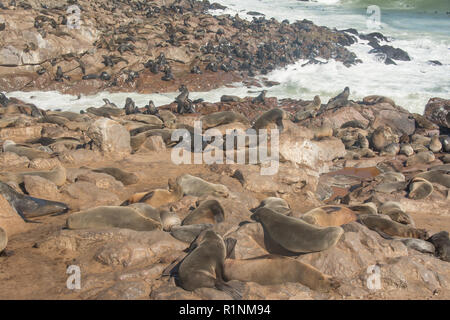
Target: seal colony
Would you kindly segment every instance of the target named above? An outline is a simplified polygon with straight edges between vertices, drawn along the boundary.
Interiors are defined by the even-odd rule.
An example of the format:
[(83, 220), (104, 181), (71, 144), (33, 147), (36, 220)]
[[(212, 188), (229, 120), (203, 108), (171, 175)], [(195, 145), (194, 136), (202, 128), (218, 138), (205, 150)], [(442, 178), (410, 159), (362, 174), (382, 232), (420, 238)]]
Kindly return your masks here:
[[(213, 17), (205, 11), (219, 7), (208, 2), (177, 0), (172, 3), (129, 1), (98, 2), (81, 0), (86, 30), (98, 30), (98, 38), (79, 42), (84, 54), (63, 54), (33, 65), (0, 67), (0, 85), (11, 90), (27, 82), (27, 88), (50, 88), (78, 94), (90, 91), (180, 91), (172, 103), (156, 108), (152, 101), (138, 106), (130, 97), (117, 106), (107, 98), (79, 113), (46, 110), (0, 93), (0, 196), (6, 200), (0, 203), (0, 282), (16, 292), (0, 292), (0, 297), (29, 298), (30, 289), (21, 292), (23, 273), (39, 284), (36, 293), (46, 297), (56, 292), (64, 298), (237, 299), (343, 299), (359, 297), (368, 299), (450, 297), (446, 283), (450, 283), (449, 249), (449, 99), (431, 98), (423, 115), (411, 114), (388, 97), (372, 95), (355, 101), (348, 86), (327, 102), (317, 94), (313, 100), (277, 99), (262, 88), (256, 97), (223, 96), (217, 104), (189, 98), (189, 91), (212, 83), (217, 86), (241, 79), (252, 82), (252, 77), (307, 57), (335, 58), (348, 66), (358, 61), (345, 47), (364, 37), (376, 46), (381, 36), (326, 29), (305, 20), (292, 23), (256, 18), (251, 22), (227, 15)], [(171, 140), (176, 129), (185, 129), (191, 139), (201, 138), (200, 151), (191, 144), (184, 149), (190, 156), (199, 155), (214, 143), (205, 139), (211, 128), (223, 135), (229, 128), (236, 134), (278, 129), (280, 164), (274, 175), (261, 175), (265, 163), (173, 164), (171, 155), (183, 138)], [(7, 7), (8, 15), (0, 42), (2, 47), (9, 45), (11, 21), (32, 13), (31, 30), (50, 43), (64, 43), (64, 5), (44, 2), (46, 7), (25, 9), (11, 2)], [(69, 293), (56, 286), (68, 261), (81, 261), (87, 286)], [(368, 269), (376, 264), (382, 268), (383, 295), (367, 287)], [(255, 145), (236, 146), (233, 151), (249, 156), (251, 150), (271, 149), (260, 141)], [(196, 119), (204, 123), (199, 133), (193, 129)], [(114, 14), (122, 19), (92, 19)], [(14, 74), (20, 71), (22, 78), (16, 83)], [(45, 275), (34, 266), (44, 264)]]

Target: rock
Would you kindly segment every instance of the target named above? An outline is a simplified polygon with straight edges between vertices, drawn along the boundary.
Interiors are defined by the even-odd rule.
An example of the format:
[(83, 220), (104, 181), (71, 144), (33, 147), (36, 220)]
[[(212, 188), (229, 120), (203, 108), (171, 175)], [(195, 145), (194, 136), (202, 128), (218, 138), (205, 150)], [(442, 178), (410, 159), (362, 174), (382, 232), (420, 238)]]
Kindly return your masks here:
[(87, 133), (88, 137), (92, 139), (93, 143), (103, 152), (118, 153), (131, 153), (130, 139), (130, 135), (128, 131), (121, 125), (115, 121), (105, 118), (101, 118), (93, 123), (89, 128)]
[(117, 192), (124, 188), (124, 186), (122, 182), (118, 181), (113, 177), (110, 175), (104, 173), (89, 172), (85, 173), (79, 174), (76, 181), (80, 181), (89, 182), (95, 184), (98, 188), (102, 189), (106, 189), (112, 191), (117, 191)]
[(166, 150), (166, 145), (164, 141), (161, 136), (151, 136), (147, 138), (143, 144), (139, 149), (139, 151), (147, 150), (152, 151), (157, 151), (157, 152)]
[(66, 152), (59, 156), (60, 161), (65, 163), (78, 164), (82, 164), (92, 162), (96, 160), (98, 156), (94, 151), (83, 149), (77, 149), (79, 150), (70, 151)]
[(77, 200), (80, 209), (90, 208), (91, 207), (105, 205), (119, 205), (121, 201), (114, 193), (98, 188), (95, 184), (88, 182), (80, 181), (71, 184), (65, 187), (61, 191), (64, 193)]
[(29, 195), (34, 197), (39, 198), (51, 200), (58, 200), (58, 195), (59, 195), (57, 186), (51, 181), (42, 177), (36, 176), (24, 175), (24, 183), (25, 189)]
[(404, 134), (408, 135), (412, 135), (415, 130), (415, 122), (414, 118), (412, 118), (408, 112), (401, 111), (396, 108), (392, 110), (383, 110), (379, 111), (374, 120), (371, 126), (376, 129), (380, 126), (386, 126), (391, 128), (392, 130), (400, 135)]
[(394, 134), (391, 128), (387, 126), (379, 126), (373, 133), (371, 137), (371, 142), (374, 149), (378, 151), (382, 151), (386, 146), (392, 143), (396, 143), (400, 142), (398, 136)]
[(0, 226), (0, 254), (6, 247), (8, 242), (8, 238), (6, 232)]
[(6, 234), (10, 237), (15, 234), (23, 232), (27, 230), (27, 225), (15, 210), (11, 206), (7, 200), (0, 194), (0, 225), (2, 229), (6, 232)]
[(145, 299), (148, 297), (150, 290), (148, 286), (145, 282), (137, 281), (119, 281), (111, 287), (104, 290), (94, 297), (95, 299), (102, 300), (132, 300)]
[(28, 167), (30, 162), (28, 158), (24, 156), (20, 156), (15, 153), (9, 152), (2, 152), (4, 153), (0, 153), (0, 167), (4, 169), (11, 168), (24, 168)]
[(436, 98), (431, 98), (425, 107), (424, 115), (427, 119), (441, 127), (449, 129), (450, 127), (450, 100), (446, 99)]
[(61, 164), (58, 158), (53, 158), (45, 159), (40, 158), (30, 161), (29, 167), (32, 168), (36, 169), (45, 170), (51, 169), (61, 165)]

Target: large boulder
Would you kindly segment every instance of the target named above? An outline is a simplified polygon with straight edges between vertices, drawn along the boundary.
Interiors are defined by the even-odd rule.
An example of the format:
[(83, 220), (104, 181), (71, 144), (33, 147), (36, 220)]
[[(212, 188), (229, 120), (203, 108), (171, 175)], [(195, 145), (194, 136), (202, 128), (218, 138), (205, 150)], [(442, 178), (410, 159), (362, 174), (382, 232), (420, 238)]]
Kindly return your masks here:
[(130, 135), (128, 131), (121, 125), (117, 122), (106, 118), (102, 118), (95, 121), (89, 128), (87, 132), (88, 137), (92, 139), (94, 145), (98, 147), (101, 151), (105, 152), (118, 153), (131, 153), (130, 139)]
[(0, 226), (6, 233), (8, 237), (10, 237), (15, 234), (26, 231), (27, 230), (27, 226), (25, 222), (19, 215), (11, 206), (7, 200), (0, 194)]

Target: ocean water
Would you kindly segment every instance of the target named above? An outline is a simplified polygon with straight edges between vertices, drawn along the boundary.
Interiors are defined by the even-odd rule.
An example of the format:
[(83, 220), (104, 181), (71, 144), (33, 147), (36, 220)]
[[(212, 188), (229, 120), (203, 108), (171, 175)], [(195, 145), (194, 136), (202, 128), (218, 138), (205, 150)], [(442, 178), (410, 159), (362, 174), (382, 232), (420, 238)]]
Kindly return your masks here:
[[(450, 0), (319, 0), (312, 2), (293, 0), (214, 0), (228, 7), (224, 10), (214, 10), (212, 14), (239, 14), (242, 18), (253, 19), (247, 12), (256, 11), (263, 14), (268, 18), (273, 17), (280, 21), (287, 19), (291, 22), (298, 20), (308, 19), (316, 24), (338, 29), (355, 28), (361, 33), (380, 32), (392, 40), (387, 44), (406, 50), (412, 59), (408, 62), (396, 61), (397, 65), (386, 65), (369, 52), (372, 48), (362, 41), (349, 47), (364, 63), (348, 68), (341, 63), (331, 60), (324, 64), (301, 67), (306, 61), (300, 61), (285, 68), (275, 70), (265, 77), (281, 84), (267, 89), (268, 95), (280, 98), (312, 99), (314, 95), (319, 94), (324, 102), (341, 91), (348, 85), (351, 90), (351, 99), (360, 99), (365, 96), (375, 94), (388, 96), (405, 108), (412, 112), (422, 113), (428, 100), (433, 97), (450, 98)], [(144, 106), (151, 98), (157, 106), (172, 102), (177, 93), (144, 95), (132, 93), (102, 93), (91, 96), (83, 96), (78, 100), (72, 96), (62, 95), (56, 92), (13, 92), (8, 94), (47, 109), (58, 109), (78, 111), (93, 106), (101, 106), (105, 97), (122, 107), (127, 96), (133, 98), (139, 106)], [(211, 102), (219, 101), (222, 94), (231, 94), (243, 97), (256, 95), (257, 88), (248, 88), (236, 83), (234, 88), (223, 88), (205, 92), (194, 92), (189, 96), (195, 99), (201, 98)], [(439, 60), (443, 66), (430, 65), (429, 60)], [(378, 6), (379, 16), (376, 8), (368, 11), (368, 6)]]

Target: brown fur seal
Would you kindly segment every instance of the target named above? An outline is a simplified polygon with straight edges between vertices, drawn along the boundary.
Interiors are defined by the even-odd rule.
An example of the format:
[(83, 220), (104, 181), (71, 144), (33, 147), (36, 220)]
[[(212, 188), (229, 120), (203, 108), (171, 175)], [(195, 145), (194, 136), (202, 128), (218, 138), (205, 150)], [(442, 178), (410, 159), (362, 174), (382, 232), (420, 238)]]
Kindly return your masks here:
[(226, 124), (237, 122), (239, 122), (245, 125), (249, 125), (250, 124), (248, 119), (242, 115), (238, 113), (231, 111), (224, 111), (222, 112), (217, 112), (203, 116), (200, 120), (202, 123), (203, 130), (204, 130)]
[(212, 228), (214, 226), (211, 224), (198, 224), (194, 225), (172, 226), (170, 232), (173, 237), (181, 241), (188, 243), (192, 243), (199, 235), (200, 234), (204, 231)]
[(207, 200), (202, 202), (201, 202), (199, 206), (188, 214), (183, 221), (181, 225), (204, 224), (214, 224), (219, 223), (224, 221), (225, 215), (224, 217), (225, 212), (223, 207), (218, 200)]
[(170, 232), (174, 226), (179, 226), (181, 225), (181, 221), (180, 219), (175, 212), (163, 209), (160, 212), (160, 218), (163, 228), (164, 231)]
[(415, 200), (419, 200), (427, 198), (434, 191), (434, 187), (433, 186), (430, 182), (425, 179), (419, 177), (414, 177), (409, 185), (409, 192), (408, 197)]
[(177, 118), (176, 117), (171, 111), (167, 110), (159, 110), (158, 113), (163, 122), (165, 127), (171, 129), (175, 129), (176, 127)]
[(0, 174), (0, 179), (7, 181), (12, 181), (18, 184), (24, 183), (24, 176), (38, 176), (53, 182), (58, 187), (62, 186), (66, 181), (66, 169), (60, 165), (49, 171), (37, 171), (17, 173), (12, 173)]
[(6, 233), (0, 226), (0, 254), (6, 247), (8, 242), (8, 238)]
[(435, 157), (433, 153), (429, 151), (422, 151), (408, 158), (406, 162), (406, 166), (413, 166), (419, 164), (427, 164), (433, 162), (435, 159)]
[(221, 236), (211, 230), (206, 230), (201, 233), (191, 247), (191, 251), (184, 259), (179, 266), (178, 273), (178, 283), (184, 290), (193, 291), (199, 288), (216, 288), (231, 294), (234, 299), (240, 299), (241, 295), (232, 288), (224, 283), (223, 276), (224, 263), (227, 256), (227, 246)]
[(236, 280), (247, 282), (254, 282), (263, 285), (272, 285), (283, 284), (289, 282), (300, 283), (314, 290), (325, 292), (338, 288), (340, 285), (338, 281), (332, 277), (324, 274), (312, 266), (291, 258), (275, 256), (269, 255), (269, 256), (243, 260), (235, 260), (229, 259), (225, 261), (224, 275), (227, 281)]
[(409, 157), (413, 155), (414, 154), (414, 150), (411, 146), (410, 144), (402, 144), (400, 148), (400, 154), (403, 154)]
[(118, 168), (112, 167), (102, 167), (104, 168), (100, 168), (92, 170), (94, 172), (107, 174), (113, 177), (117, 180), (121, 182), (126, 186), (129, 185), (136, 184), (139, 180), (138, 176), (136, 174), (124, 171)]
[(6, 152), (10, 152), (18, 154), (20, 156), (24, 156), (28, 158), (30, 160), (34, 160), (39, 158), (46, 159), (50, 158), (53, 156), (52, 155), (46, 152), (38, 150), (36, 150), (30, 147), (19, 145), (10, 140), (6, 140), (3, 145), (3, 151)]
[(291, 211), (291, 210), (288, 204), (284, 199), (275, 197), (268, 197), (262, 201), (258, 207), (251, 211), (256, 212), (257, 209), (262, 208), (266, 208), (278, 213), (286, 215), (290, 215)]
[(437, 153), (441, 151), (442, 147), (442, 145), (439, 139), (439, 137), (438, 135), (434, 135), (431, 139), (430, 143), (428, 147), (433, 153)]
[(403, 224), (410, 225), (414, 227), (414, 222), (411, 216), (404, 211), (403, 207), (400, 203), (392, 201), (388, 201), (388, 202), (382, 204), (379, 209), (379, 213), (382, 214), (389, 216), (393, 221)]
[(277, 244), (283, 249), (287, 250), (286, 254), (291, 253), (297, 254), (302, 253), (316, 252), (325, 250), (336, 244), (344, 232), (342, 228), (338, 227), (327, 227), (325, 228), (312, 225), (300, 219), (283, 215), (266, 208), (259, 208), (251, 217), (252, 219), (259, 222), (263, 226), (264, 232), (264, 236), (268, 251), (275, 251), (279, 250), (272, 245)]
[(259, 117), (256, 120), (252, 128), (259, 132), (260, 129), (272, 129), (276, 124), (276, 128), (278, 128), (280, 132), (284, 129), (283, 123), (283, 119), (286, 119), (286, 114), (283, 110), (278, 108), (274, 108), (264, 113)]
[(421, 178), (425, 179), (430, 182), (439, 184), (448, 188), (450, 188), (450, 170), (442, 170), (438, 169), (436, 170), (432, 170), (418, 174), (415, 177)]
[(210, 195), (221, 197), (229, 197), (229, 191), (227, 187), (223, 185), (210, 183), (202, 179), (188, 174), (185, 174), (178, 177), (175, 183), (182, 189), (183, 195), (187, 195), (199, 197), (203, 196)]
[(358, 214), (378, 214), (378, 210), (376, 204), (372, 202), (367, 202), (369, 203), (357, 204), (356, 204), (349, 206), (349, 209)]
[(442, 231), (438, 233), (437, 233), (430, 237), (427, 241), (431, 242), (435, 247), (436, 251), (436, 256), (445, 261), (450, 262), (450, 244), (449, 233), (446, 231)]
[(67, 219), (66, 224), (69, 229), (84, 229), (115, 228), (121, 228), (130, 229), (138, 231), (149, 231), (163, 228), (162, 227), (160, 222), (146, 217), (137, 210), (131, 207), (107, 206), (99, 207), (78, 212), (73, 214)]
[(369, 105), (374, 105), (380, 103), (387, 103), (393, 105), (391, 106), (396, 106), (395, 102), (391, 99), (387, 97), (383, 96), (375, 95), (372, 95), (368, 96), (363, 99), (363, 103)]
[(316, 208), (302, 215), (300, 218), (310, 224), (319, 226), (323, 227), (340, 226), (357, 220), (357, 215), (350, 209), (343, 206), (329, 205)]
[(173, 182), (173, 180), (169, 178), (169, 190), (159, 189), (154, 190), (150, 192), (137, 193), (132, 196), (126, 201), (121, 205), (124, 206), (139, 202), (145, 203), (157, 208), (167, 204), (175, 202), (181, 199), (183, 195), (182, 190), (177, 183)]
[(358, 221), (370, 229), (375, 231), (384, 237), (394, 237), (411, 238), (415, 238), (425, 240), (428, 238), (428, 234), (426, 230), (422, 229), (419, 229), (396, 222), (378, 215), (361, 215), (358, 217)]

